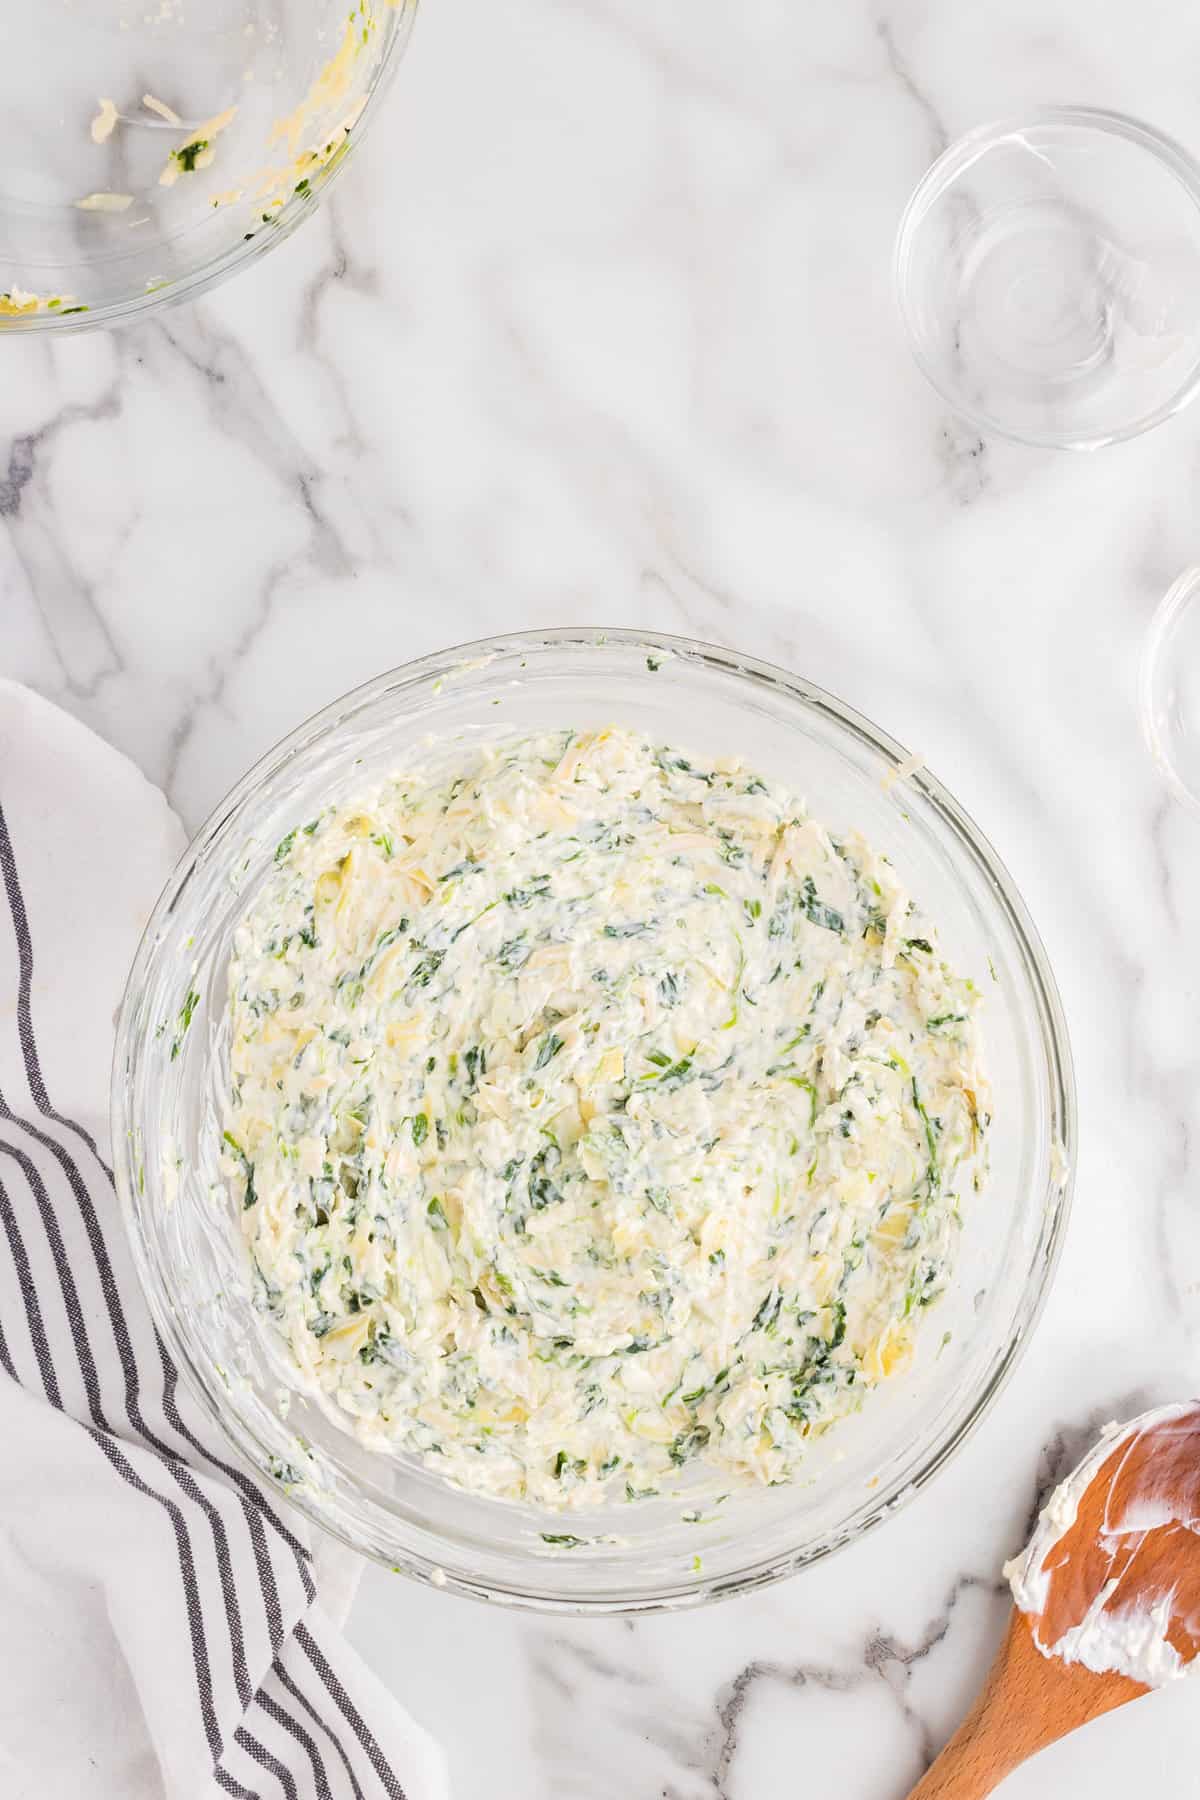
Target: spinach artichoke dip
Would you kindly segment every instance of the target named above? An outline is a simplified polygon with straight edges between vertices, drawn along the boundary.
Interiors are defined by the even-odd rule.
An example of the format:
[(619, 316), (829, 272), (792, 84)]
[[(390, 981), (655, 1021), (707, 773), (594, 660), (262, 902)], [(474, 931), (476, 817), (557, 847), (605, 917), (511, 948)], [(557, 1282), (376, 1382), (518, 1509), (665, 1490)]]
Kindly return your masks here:
[(980, 1185), (987, 1111), (972, 984), (948, 967), (888, 861), (855, 834), (831, 835), (793, 794), (732, 759), (706, 764), (620, 729), (460, 743), (286, 833), (264, 889), (236, 933), (230, 978), (231, 1076), (222, 1157), (254, 1264), (256, 1300), (283, 1332), (297, 1378), (372, 1446), (414, 1456), (466, 1490), (565, 1508), (671, 1492), (687, 1476), (778, 1484), (798, 1473), (809, 1437), (858, 1407), (870, 1389), (908, 1362), (917, 1325), (952, 1268), (961, 1186)]

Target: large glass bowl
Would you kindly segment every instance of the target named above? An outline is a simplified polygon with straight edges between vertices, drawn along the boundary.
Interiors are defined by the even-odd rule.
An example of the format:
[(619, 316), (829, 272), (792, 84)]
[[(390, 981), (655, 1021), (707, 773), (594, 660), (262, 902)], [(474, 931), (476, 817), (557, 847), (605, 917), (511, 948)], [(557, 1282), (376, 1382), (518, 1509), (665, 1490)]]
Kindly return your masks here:
[(6, 7), (0, 77), (0, 332), (68, 330), (118, 321), (198, 293), (264, 254), (311, 214), (365, 128), (408, 39), (417, 0), (153, 0), (38, 0)]
[[(566, 1611), (630, 1611), (694, 1603), (779, 1578), (863, 1534), (931, 1477), (978, 1422), (1011, 1368), (1046, 1295), (1068, 1212), (1075, 1129), (1074, 1083), (1061, 1007), (1036, 931), (998, 858), (944, 788), (923, 769), (908, 774), (902, 747), (837, 700), (789, 673), (704, 644), (625, 631), (556, 630), (493, 639), (432, 656), (376, 679), (305, 723), (245, 776), (202, 828), (163, 892), (136, 956), (118, 1024), (111, 1113), (118, 1189), (148, 1300), (167, 1345), (207, 1409), (245, 1458), (307, 1514), (356, 1549), (404, 1572), (475, 1595)], [(233, 928), (269, 875), (279, 840), (327, 803), (391, 770), (429, 736), (467, 738), (615, 721), (704, 755), (736, 752), (805, 795), (814, 814), (835, 828), (857, 827), (892, 858), (902, 878), (940, 926), (948, 956), (981, 985), (995, 1116), (990, 1183), (968, 1201), (951, 1290), (926, 1319), (914, 1365), (873, 1392), (859, 1412), (813, 1443), (804, 1482), (741, 1492), (691, 1521), (670, 1497), (566, 1515), (464, 1494), (415, 1463), (369, 1451), (299, 1394), (281, 1418), (278, 1341), (250, 1305), (246, 1252), (216, 1164), (227, 1069), (226, 967)]]

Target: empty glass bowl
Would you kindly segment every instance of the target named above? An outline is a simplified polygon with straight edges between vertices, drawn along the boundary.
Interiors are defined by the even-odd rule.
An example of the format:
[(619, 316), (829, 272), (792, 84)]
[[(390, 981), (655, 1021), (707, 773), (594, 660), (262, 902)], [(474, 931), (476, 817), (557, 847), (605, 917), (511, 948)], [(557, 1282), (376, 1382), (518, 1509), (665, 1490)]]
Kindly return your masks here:
[[(1024, 1343), (1047, 1289), (1067, 1214), (1076, 1128), (1070, 1055), (1056, 991), (1034, 928), (995, 854), (939, 782), (906, 759), (900, 746), (823, 691), (776, 668), (703, 644), (627, 631), (518, 633), (434, 656), (383, 676), (299, 728), (243, 779), (198, 834), (160, 898), (133, 966), (119, 1022), (113, 1076), (113, 1142), (117, 1185), (143, 1283), (163, 1338), (209, 1413), (263, 1478), (352, 1546), (406, 1572), (471, 1594), (568, 1611), (637, 1610), (694, 1603), (772, 1580), (855, 1538), (891, 1513), (941, 1466), (983, 1414)], [(686, 1497), (662, 1497), (566, 1515), (459, 1491), (413, 1459), (369, 1451), (302, 1392), (279, 1406), (286, 1379), (273, 1329), (254, 1308), (239, 1221), (219, 1170), (220, 1112), (228, 1081), (227, 981), (231, 931), (270, 874), (280, 838), (327, 803), (398, 768), (429, 735), (473, 738), (617, 722), (704, 755), (737, 753), (806, 794), (814, 813), (835, 828), (861, 827), (939, 922), (949, 958), (980, 981), (994, 1117), (991, 1182), (965, 1206), (954, 1281), (920, 1335), (915, 1363), (868, 1396), (860, 1412), (814, 1440), (804, 1482), (738, 1491), (697, 1511)]]
[(361, 131), (408, 38), (417, 0), (87, 0), (39, 0), (6, 8), (0, 78), (0, 331), (61, 330), (114, 321), (200, 291), (260, 256), (311, 212)]
[(1191, 398), (1200, 382), (1200, 165), (1173, 141), (1134, 120), (1099, 110), (1065, 107), (980, 127), (953, 144), (924, 176), (904, 213), (895, 250), (898, 300), (917, 361), (929, 380), (956, 411), (986, 429), (1032, 444), (1087, 449), (1127, 438), (1167, 418)]

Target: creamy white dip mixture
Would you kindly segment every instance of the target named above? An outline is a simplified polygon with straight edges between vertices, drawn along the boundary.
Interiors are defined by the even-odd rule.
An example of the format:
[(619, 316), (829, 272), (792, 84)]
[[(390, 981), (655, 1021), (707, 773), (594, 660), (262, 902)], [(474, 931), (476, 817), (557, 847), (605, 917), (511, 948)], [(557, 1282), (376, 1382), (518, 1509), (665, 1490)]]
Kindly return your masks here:
[(811, 1435), (858, 1407), (869, 1389), (909, 1360), (916, 1324), (947, 1281), (959, 1219), (958, 1186), (980, 1183), (988, 1101), (975, 1024), (976, 989), (947, 966), (889, 862), (856, 835), (832, 836), (793, 794), (732, 759), (709, 764), (612, 728), (461, 745), (289, 830), (267, 884), (237, 932), (230, 977), (231, 1079), (223, 1153), (255, 1269), (257, 1302), (281, 1327), (303, 1385), (320, 1392), (370, 1444), (414, 1455), (465, 1489), (557, 1507), (644, 1496), (675, 1486), (688, 1465), (727, 1484), (793, 1478)]

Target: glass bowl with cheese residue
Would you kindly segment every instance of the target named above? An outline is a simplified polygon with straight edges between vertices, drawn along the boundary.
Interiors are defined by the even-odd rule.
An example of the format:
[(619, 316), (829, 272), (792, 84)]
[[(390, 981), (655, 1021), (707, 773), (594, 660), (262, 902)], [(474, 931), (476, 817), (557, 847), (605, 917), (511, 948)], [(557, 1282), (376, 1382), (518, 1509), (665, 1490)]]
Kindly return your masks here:
[[(909, 1498), (967, 1438), (1009, 1373), (1045, 1299), (1067, 1218), (1074, 1160), (1075, 1104), (1069, 1045), (1055, 986), (1034, 927), (995, 853), (934, 776), (862, 716), (800, 678), (723, 649), (649, 634), (566, 630), (512, 635), (429, 657), (359, 689), (296, 731), (243, 779), (200, 832), (162, 895), (138, 953), (117, 1027), (112, 1117), (118, 1189), (148, 1300), (169, 1349), (208, 1412), (259, 1475), (346, 1543), (399, 1571), (484, 1598), (567, 1611), (637, 1611), (696, 1603), (777, 1579), (856, 1539)], [(852, 1282), (861, 1230), (809, 1307), (796, 1308), (794, 1274), (738, 1325), (739, 1377), (714, 1370), (714, 1393), (653, 1391), (679, 1320), (702, 1358), (714, 1296), (732, 1295), (743, 1207), (801, 1212), (818, 1163), (811, 1132), (858, 1137), (864, 1112), (836, 1058), (872, 1049), (887, 1005), (865, 1008), (813, 1080), (805, 1008), (822, 1021), (821, 970), (837, 937), (852, 964), (863, 933), (877, 955), (891, 910), (934, 1036), (961, 1034), (960, 1011), (976, 1014), (987, 1072), (988, 1175), (959, 1187), (944, 1270), (905, 1264), (896, 1340), (862, 1345)], [(313, 1034), (285, 976), (321, 942), (347, 866), (395, 853), (388, 827), (359, 808), (401, 771), (513, 767), (537, 744), (546, 764), (614, 730), (680, 805), (651, 881), (695, 977), (713, 983), (714, 1042), (681, 1045), (688, 1000), (662, 975), (635, 883), (605, 893), (601, 921), (587, 853), (550, 884), (535, 879), (527, 818), (502, 841), (513, 883), (476, 862), (422, 871), (409, 914), (376, 936), (369, 969), (329, 968), (325, 1033), (323, 1082), (388, 1046), (382, 1116), (348, 1104), (326, 1157), (250, 1104), (249, 1054), (274, 1060), (263, 1090), (285, 1092)], [(526, 1376), (488, 1365), (490, 1415), (457, 1461), (427, 1426), (456, 1420), (417, 1404), (421, 1432), (381, 1432), (363, 1404), (409, 1375), (444, 1324), (446, 1296), (412, 1283), (413, 1257), (437, 1264), (462, 1243), (489, 1168), (521, 1240), (486, 1246), (460, 1324), (476, 1306), (492, 1351), (520, 1335), (527, 1286), (540, 1319), (541, 1401), (525, 1428)], [(446, 1049), (454, 998), (442, 966), (499, 968), (487, 1015), (503, 1037), (508, 970), (538, 969), (571, 941), (590, 943), (588, 979), (644, 989), (655, 1036), (608, 1041), (602, 1007), (586, 1023), (542, 1009), (514, 1050)], [(861, 913), (829, 864), (793, 862), (792, 915), (748, 897), (738, 815), (762, 822), (776, 794), (799, 795), (824, 849), (880, 891)], [(356, 1271), (360, 1247), (328, 1238), (340, 1209), (359, 1203), (365, 1140), (385, 1146), (398, 1206), (414, 1230), (398, 1267)], [(733, 1467), (715, 1456), (714, 1413), (742, 1374), (774, 1382), (801, 1326), (816, 1349), (789, 1420), (753, 1420), (754, 1453)], [(554, 1454), (562, 1417), (555, 1361), (581, 1372), (588, 1411), (604, 1406), (615, 1352), (631, 1399), (619, 1423), (649, 1440), (605, 1486), (590, 1481), (595, 1419)], [(879, 1058), (918, 1128), (912, 1190), (929, 1200), (969, 1117), (916, 1083), (905, 1052)], [(282, 1167), (302, 1181), (304, 1226), (319, 1232), (320, 1256), (273, 1265), (255, 1226)], [(759, 1015), (781, 1042), (763, 1061), (771, 1080), (722, 1107), (721, 1083), (753, 1049)], [(360, 1003), (378, 971), (404, 963), (408, 1011), (368, 1024)], [(696, 883), (688, 854), (711, 805), (735, 809), (717, 831), (715, 876)], [(314, 914), (256, 937), (247, 925), (312, 878)], [(513, 1418), (522, 1443), (538, 1438), (543, 1480), (508, 1482)], [(551, 889), (577, 909), (551, 947), (533, 929)], [(666, 809), (629, 770), (628, 836)], [(646, 1195), (642, 1222), (612, 1224), (598, 1194)], [(453, 1189), (425, 1190), (456, 1141), (466, 1145)], [(511, 1142), (512, 1108), (557, 1110)], [(921, 984), (941, 961), (964, 1006)], [(322, 1376), (345, 1347), (349, 1382), (335, 1394)], [(916, 1240), (881, 1213), (889, 1255)], [(858, 1391), (836, 1390), (853, 1355), (864, 1374)], [(829, 1225), (803, 1214), (820, 1263)], [(855, 1191), (867, 1209), (874, 1172), (859, 1160)], [(593, 819), (580, 851), (612, 847)], [(383, 1306), (404, 1287), (407, 1325)], [(688, 1281), (673, 1264), (672, 1240), (688, 1250)], [(575, 1070), (576, 1103), (564, 1106), (560, 1085)], [(471, 1454), (502, 1478), (473, 1479)], [(531, 842), (556, 843), (549, 814)]]
[(12, 9), (6, 25), (6, 73), (0, 85), (0, 331), (68, 330), (124, 320), (203, 291), (261, 256), (312, 212), (372, 118), (409, 37), (417, 0), (213, 0), (199, 8), (178, 0), (44, 0), (37, 6)]

